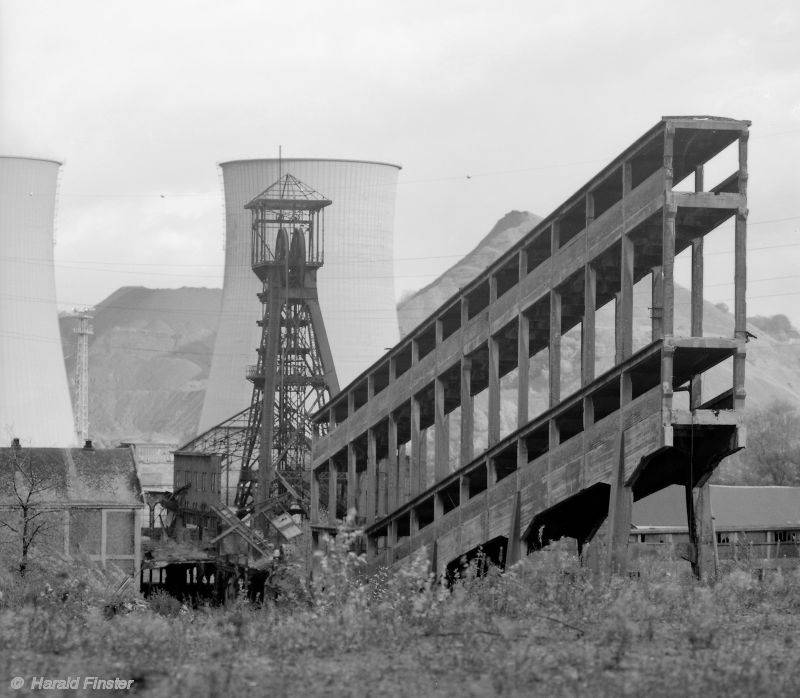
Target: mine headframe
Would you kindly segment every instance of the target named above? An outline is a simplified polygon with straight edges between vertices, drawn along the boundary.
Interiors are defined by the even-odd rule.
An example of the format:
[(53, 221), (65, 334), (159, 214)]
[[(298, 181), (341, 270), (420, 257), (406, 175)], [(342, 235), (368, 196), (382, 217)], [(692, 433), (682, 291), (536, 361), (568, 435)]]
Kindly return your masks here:
[(310, 416), (338, 391), (338, 384), (318, 298), (317, 271), (324, 263), (324, 209), (333, 202), (287, 173), (245, 206), (252, 212), (252, 269), (262, 283), (262, 291), (258, 295), (263, 308), (258, 324), (262, 330), (256, 365), (248, 367), (247, 377), (253, 384), (248, 431), (249, 441), (245, 448), (235, 503), (240, 511), (254, 511), (255, 527), (267, 532), (268, 518), (276, 508), (286, 510), (291, 506), (307, 509), (309, 494), (307, 475), (310, 464), (312, 432)]

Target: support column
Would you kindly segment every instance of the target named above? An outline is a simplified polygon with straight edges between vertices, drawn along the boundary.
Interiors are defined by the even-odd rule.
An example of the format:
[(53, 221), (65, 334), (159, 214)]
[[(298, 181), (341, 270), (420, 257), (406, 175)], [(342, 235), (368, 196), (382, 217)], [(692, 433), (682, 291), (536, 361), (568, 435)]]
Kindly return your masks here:
[(462, 476), (459, 481), (460, 488), (459, 493), (459, 506), (462, 506), (468, 502), (469, 498), (469, 476)]
[(436, 377), (435, 383), (435, 477), (437, 481), (446, 477), (449, 473), (449, 421), (446, 412), (446, 386), (441, 377)]
[[(692, 240), (692, 269), (691, 292), (691, 337), (703, 337), (703, 311), (704, 265), (703, 252), (704, 246), (702, 236)], [(690, 409), (695, 410), (702, 402), (702, 379), (700, 375), (692, 376), (690, 392)], [(700, 185), (702, 188), (702, 168), (698, 168), (700, 172)], [(699, 174), (696, 173), (696, 181)]]
[(268, 307), (269, 311), (269, 329), (267, 333), (263, 356), (264, 386), (262, 393), (261, 432), (258, 478), (253, 519), (256, 528), (266, 534), (271, 526), (262, 513), (269, 499), (274, 468), (273, 457), (275, 400), (275, 391), (278, 368), (276, 364), (279, 351), (281, 307), (285, 301), (286, 290), (278, 287), (273, 278), (269, 283)]
[[(737, 211), (735, 223), (735, 274), (734, 278), (735, 290), (734, 306), (735, 328), (735, 339), (747, 342), (746, 327), (746, 228), (748, 212), (746, 208), (741, 208)], [(737, 352), (734, 358), (733, 375), (734, 387), (734, 407), (738, 410), (744, 408), (745, 390), (745, 353), (743, 344), (741, 350)]]
[(388, 417), (388, 456), (386, 481), (387, 499), (387, 514), (395, 509), (399, 505), (398, 488), (398, 445), (397, 422), (394, 414), (390, 413)]
[(529, 335), (530, 319), (522, 312), (518, 317), (518, 354), (517, 358), (518, 374), (517, 417), (517, 427), (521, 428), (527, 423), (529, 414), (529, 384), (530, 354)]
[(367, 433), (367, 487), (366, 518), (368, 524), (375, 520), (376, 512), (377, 488), (377, 470), (376, 447), (376, 437), (375, 430), (371, 428)]
[[(662, 389), (662, 414), (663, 426), (671, 431), (671, 413), (673, 402), (673, 375), (674, 353), (675, 349), (674, 345), (665, 345), (662, 349), (661, 371)], [(664, 444), (671, 447), (671, 442)]]
[(620, 423), (620, 429), (615, 446), (615, 459), (609, 505), (608, 548), (607, 570), (611, 574), (623, 574), (627, 572), (628, 552), (628, 544), (630, 535), (633, 498), (632, 488), (625, 485), (625, 445), (624, 432)]
[(561, 294), (553, 289), (550, 294), (550, 319), (549, 360), (549, 406), (554, 408), (560, 400), (561, 384), (560, 376), (561, 360)]
[(474, 411), (473, 398), (471, 394), (471, 382), (472, 360), (468, 357), (462, 357), (461, 362), (460, 383), (461, 417), (460, 430), (461, 434), (460, 455), (460, 463), (462, 467), (472, 461), (474, 449)]
[(584, 312), (582, 324), (581, 350), (582, 364), (582, 385), (584, 386), (593, 381), (595, 376), (595, 366), (596, 334), (595, 330), (596, 292), (596, 271), (593, 265), (589, 263), (585, 266), (584, 301)]
[(403, 444), (398, 447), (397, 466), (397, 479), (396, 484), (397, 494), (396, 499), (398, 506), (410, 500), (410, 484), (409, 469), (410, 465), (408, 453), (408, 448), (406, 444)]
[(420, 472), (423, 467), (422, 453), (423, 443), (420, 427), (420, 404), (415, 395), (410, 402), (410, 440), (411, 448), (409, 470), (409, 495), (411, 499), (419, 492)]
[(617, 315), (615, 319), (615, 332), (617, 341), (618, 355), (615, 362), (619, 363), (631, 356), (633, 348), (633, 289), (634, 267), (634, 243), (627, 234), (623, 234), (621, 240), (620, 267), (620, 287), (619, 302), (617, 306)]
[(674, 336), (674, 271), (675, 241), (676, 233), (675, 229), (677, 209), (676, 205), (670, 202), (665, 205), (663, 213), (662, 258), (663, 280), (663, 303), (662, 324), (664, 336)]
[(311, 473), (310, 490), (311, 505), (310, 508), (310, 519), (312, 524), (319, 524), (319, 477), (317, 469), (312, 469)]
[(424, 433), (420, 430), (419, 449), (418, 481), (415, 484), (416, 489), (410, 495), (412, 496), (423, 492), (427, 487), (429, 460), (428, 433), (427, 428)]
[(692, 565), (694, 574), (702, 581), (713, 580), (717, 574), (715, 550), (716, 541), (713, 527), (709, 485), (707, 483), (695, 490), (694, 497), (694, 508), (695, 538), (691, 541), (695, 551), (695, 560)]
[(329, 481), (328, 488), (328, 522), (330, 526), (336, 526), (337, 495), (338, 479), (337, 469), (333, 459), (329, 459), (328, 462)]
[(663, 337), (663, 314), (664, 298), (663, 269), (660, 264), (652, 268), (652, 290), (651, 313), (651, 340), (655, 341)]
[(388, 463), (386, 458), (379, 460), (377, 467), (377, 501), (376, 506), (378, 519), (386, 516), (388, 512), (387, 501), (388, 494), (387, 475)]
[(358, 489), (358, 485), (356, 457), (356, 450), (353, 442), (350, 442), (347, 447), (347, 516), (350, 516), (351, 512), (357, 507)]
[(490, 448), (499, 442), (500, 438), (500, 416), (501, 404), (499, 368), (499, 343), (494, 337), (490, 336), (488, 340), (488, 420), (488, 447)]
[(521, 511), (521, 494), (518, 490), (513, 501), (508, 534), (508, 544), (505, 563), (507, 568), (519, 561), (521, 554), (521, 533), (520, 529)]

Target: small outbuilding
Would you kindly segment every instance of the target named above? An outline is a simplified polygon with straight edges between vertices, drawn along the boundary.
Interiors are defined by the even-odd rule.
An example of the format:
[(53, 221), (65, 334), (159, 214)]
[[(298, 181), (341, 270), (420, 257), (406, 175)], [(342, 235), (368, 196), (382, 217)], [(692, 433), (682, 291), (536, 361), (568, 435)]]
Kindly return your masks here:
[(94, 449), (89, 441), (84, 448), (25, 448), (15, 439), (10, 448), (0, 448), (0, 557), (5, 563), (21, 561), (24, 553), (40, 556), (49, 554), (84, 555), (104, 566), (111, 563), (130, 576), (138, 586), (141, 557), (142, 494), (133, 452), (130, 448)]
[[(772, 562), (761, 566), (796, 566), (800, 557), (800, 487), (778, 486), (732, 486), (710, 485), (710, 501), (717, 557), (724, 560), (744, 555), (755, 561)], [(673, 485), (638, 501), (633, 504), (631, 542), (642, 545), (685, 544), (689, 542), (684, 488)]]

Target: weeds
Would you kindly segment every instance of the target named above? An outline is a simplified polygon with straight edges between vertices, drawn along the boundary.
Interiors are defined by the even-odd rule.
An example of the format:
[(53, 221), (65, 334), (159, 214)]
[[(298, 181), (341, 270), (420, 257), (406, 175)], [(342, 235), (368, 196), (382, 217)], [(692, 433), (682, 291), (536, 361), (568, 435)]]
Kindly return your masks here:
[(363, 559), (351, 552), (347, 535), (339, 535), (316, 560), (313, 582), (294, 574), (278, 601), (256, 606), (241, 597), (227, 607), (188, 609), (169, 596), (154, 594), (146, 604), (119, 586), (117, 579), (90, 567), (31, 567), (25, 578), (0, 575), (0, 671), (5, 675), (114, 675), (135, 678), (138, 692), (154, 696), (251, 696), (255, 693), (283, 696), (528, 695), (704, 695), (791, 695), (800, 677), (794, 656), (800, 621), (800, 572), (775, 573), (762, 579), (741, 567), (722, 575), (714, 586), (705, 586), (679, 576), (598, 579), (564, 553), (533, 555), (503, 572), (475, 562), (450, 589), (436, 582), (423, 551), (398, 570), (367, 576)]

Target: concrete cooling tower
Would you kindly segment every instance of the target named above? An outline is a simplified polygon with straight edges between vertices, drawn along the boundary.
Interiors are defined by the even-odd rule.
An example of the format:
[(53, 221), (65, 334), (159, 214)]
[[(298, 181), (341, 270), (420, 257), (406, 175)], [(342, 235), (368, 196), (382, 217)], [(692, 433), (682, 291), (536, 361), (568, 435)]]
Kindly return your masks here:
[(362, 161), (306, 159), (258, 159), (221, 163), (225, 193), (226, 249), (222, 308), (212, 363), (199, 428), (202, 432), (226, 419), (249, 405), (252, 386), (245, 378), (246, 365), (255, 364), (261, 329), (256, 325), (261, 307), (256, 295), (261, 291), (260, 282), (252, 271), (250, 258), (251, 212), (243, 207), (285, 173), (292, 175), (333, 202), (325, 211), (324, 265), (318, 275), (320, 303), (340, 385), (345, 385), (398, 340), (393, 264), (393, 237), (396, 191), (399, 165)]
[(16, 157), (0, 157), (0, 442), (4, 445), (10, 444), (13, 437), (19, 438), (23, 446), (64, 447), (76, 445), (76, 434), (58, 323), (53, 258), (55, 202), (60, 162)]

